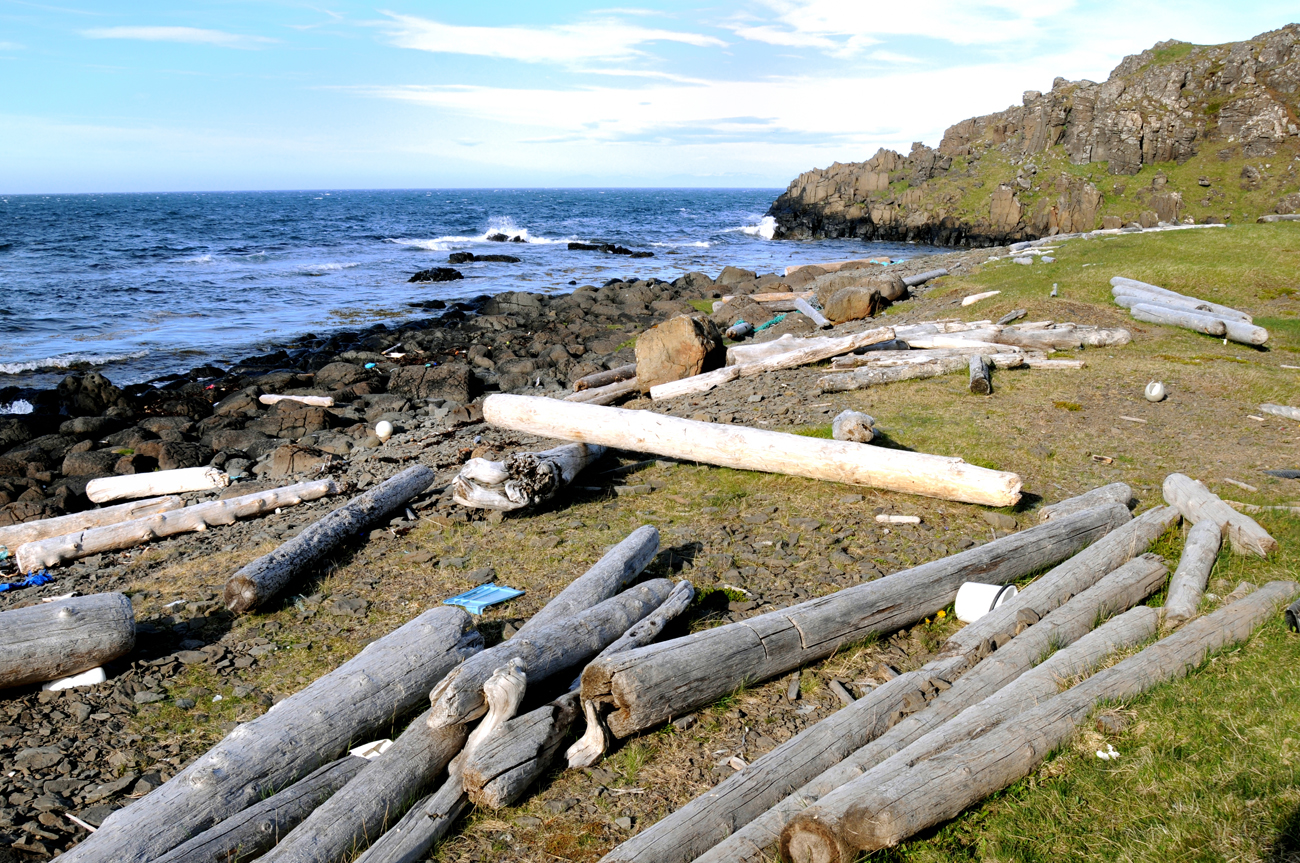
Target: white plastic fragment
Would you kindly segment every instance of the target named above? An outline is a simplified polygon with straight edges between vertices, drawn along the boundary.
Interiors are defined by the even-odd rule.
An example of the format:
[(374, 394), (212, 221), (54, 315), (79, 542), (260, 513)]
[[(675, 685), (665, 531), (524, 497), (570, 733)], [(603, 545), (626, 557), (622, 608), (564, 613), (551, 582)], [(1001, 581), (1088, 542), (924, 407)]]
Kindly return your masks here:
[(74, 675), (42, 684), (42, 690), (51, 691), (59, 691), (67, 689), (94, 685), (102, 683), (107, 679), (103, 667), (97, 667)]
[(1018, 591), (1015, 585), (1002, 585), (967, 582), (959, 588), (955, 602), (955, 614), (962, 623), (972, 623), (1016, 596)]
[(349, 750), (349, 754), (371, 760), (377, 758), (389, 749), (394, 742), (390, 739), (382, 739), (367, 743)]

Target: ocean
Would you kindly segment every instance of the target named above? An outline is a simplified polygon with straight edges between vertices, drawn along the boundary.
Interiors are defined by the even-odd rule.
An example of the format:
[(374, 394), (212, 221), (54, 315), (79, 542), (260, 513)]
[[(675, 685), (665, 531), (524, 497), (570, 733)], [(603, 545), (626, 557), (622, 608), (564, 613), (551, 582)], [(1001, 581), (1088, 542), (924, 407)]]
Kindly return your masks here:
[[(769, 273), (793, 264), (884, 254), (899, 259), (942, 250), (915, 245), (837, 240), (805, 242), (772, 241), (773, 221), (763, 215), (779, 189), (531, 189), (523, 190), (419, 190), (47, 195), (0, 196), (0, 387), (50, 387), (71, 369), (95, 368), (121, 386), (210, 363), (222, 367), (303, 336), (429, 316), (411, 304), (433, 299), (454, 300), (511, 290), (558, 293), (616, 278), (672, 278), (696, 269), (714, 276), (727, 264)], [(431, 284), (406, 281), (419, 269), (447, 265), (451, 251), (515, 255), (521, 262), (456, 264), (464, 280)], [(613, 243), (655, 255), (642, 259), (566, 248), (569, 241)], [(0, 412), (22, 410), (22, 404), (0, 404)], [(508, 243), (487, 239), (503, 233)]]

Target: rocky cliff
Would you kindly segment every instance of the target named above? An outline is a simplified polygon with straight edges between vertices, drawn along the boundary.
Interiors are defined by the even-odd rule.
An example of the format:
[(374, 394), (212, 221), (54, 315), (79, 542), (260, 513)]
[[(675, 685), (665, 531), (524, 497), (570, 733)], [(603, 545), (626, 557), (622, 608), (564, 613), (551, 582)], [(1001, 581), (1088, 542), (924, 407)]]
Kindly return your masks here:
[(1049, 92), (1027, 91), (1020, 106), (959, 122), (946, 131), (937, 149), (916, 142), (907, 156), (883, 149), (864, 162), (840, 163), (801, 174), (769, 208), (778, 225), (777, 238), (858, 237), (867, 240), (912, 240), (948, 245), (984, 245), (1131, 223), (1245, 221), (1266, 213), (1300, 212), (1300, 24), (1291, 24), (1248, 41), (1208, 47), (1170, 41), (1124, 59), (1104, 83), (1056, 79)]

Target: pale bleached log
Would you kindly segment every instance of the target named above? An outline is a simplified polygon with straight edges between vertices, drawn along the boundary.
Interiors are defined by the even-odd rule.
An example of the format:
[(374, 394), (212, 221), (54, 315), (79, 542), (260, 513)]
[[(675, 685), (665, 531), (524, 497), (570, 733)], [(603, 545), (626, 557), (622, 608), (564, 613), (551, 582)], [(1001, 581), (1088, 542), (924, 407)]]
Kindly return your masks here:
[(629, 379), (609, 384), (602, 387), (576, 392), (565, 397), (565, 401), (589, 404), (603, 405), (610, 404), (632, 393), (639, 393), (639, 384), (638, 379), (634, 376)]
[(1202, 483), (1183, 474), (1175, 473), (1166, 477), (1163, 486), (1163, 494), (1166, 502), (1180, 510), (1184, 518), (1194, 523), (1209, 520), (1226, 525), (1226, 533), (1235, 554), (1249, 554), (1264, 557), (1277, 549), (1278, 543), (1254, 519), (1231, 508)]
[(804, 298), (796, 298), (794, 302), (794, 309), (805, 316), (816, 326), (820, 329), (830, 328), (833, 324), (828, 320)]
[(459, 726), (434, 730), (425, 723), (426, 713), (417, 717), (383, 754), (368, 763), (345, 785), (314, 810), (260, 859), (266, 863), (339, 863), (352, 860), (356, 853), (399, 821), (409, 806), (427, 792), (466, 743), (467, 727)]
[(583, 405), (560, 406), (555, 400), (515, 395), (490, 395), (483, 403), (484, 419), (492, 425), (547, 437), (601, 444), (633, 452), (650, 453), (734, 468), (795, 475), (994, 506), (1009, 506), (1019, 501), (1021, 480), (1017, 475), (969, 465), (957, 458), (878, 448), (726, 424), (707, 423), (641, 411)]
[(974, 353), (969, 359), (969, 388), (972, 393), (986, 395), (992, 393), (989, 368), (985, 361), (984, 357)]
[(12, 550), (23, 544), (132, 520), (159, 513), (179, 509), (185, 505), (183, 499), (177, 496), (165, 496), (80, 512), (57, 517), (26, 522), (0, 528), (0, 544)]
[(1162, 325), (1182, 328), (1217, 337), (1225, 337), (1227, 330), (1224, 319), (1184, 309), (1156, 305), (1149, 303), (1137, 303), (1130, 306), (1130, 315), (1137, 320)]
[(636, 376), (636, 363), (632, 363), (583, 376), (574, 382), (573, 387), (575, 392), (606, 387), (611, 384), (629, 381)]
[[(1115, 652), (1141, 643), (1156, 633), (1160, 615), (1157, 609), (1141, 606), (1125, 612), (1038, 662), (1054, 645), (1034, 646), (1039, 654), (1027, 657), (1022, 649), (1013, 664), (1011, 651), (1039, 627), (1034, 627), (978, 666), (931, 702), (925, 709), (902, 720), (879, 738), (855, 752), (697, 858), (694, 863), (762, 863), (771, 857), (769, 849), (778, 843), (783, 828), (808, 807), (828, 798), (833, 792), (870, 771), (873, 777), (882, 777), (922, 757), (931, 757), (983, 732), (1057, 694), (1061, 682), (1090, 672)], [(996, 662), (1005, 677), (977, 681), (975, 677)]]
[(1151, 293), (1129, 288), (1114, 288), (1112, 292), (1115, 304), (1123, 308), (1130, 308), (1144, 304), (1196, 313), (1222, 320), (1236, 320), (1246, 323), (1254, 322), (1249, 315), (1235, 310), (1226, 310), (1222, 307), (1215, 309), (1214, 304), (1198, 302), (1189, 298), (1171, 296)]
[(993, 354), (1010, 356), (1023, 355), (1026, 360), (1033, 356), (1042, 356), (1023, 352), (1012, 346), (1000, 345), (989, 343), (971, 343), (966, 345), (940, 348), (924, 348), (908, 349), (905, 344), (902, 349), (896, 350), (874, 351), (837, 357), (830, 362), (833, 369), (849, 369), (872, 365), (885, 365), (895, 361), (910, 362), (924, 362), (943, 357), (949, 357)]
[(945, 268), (938, 268), (909, 276), (903, 277), (903, 282), (909, 287), (914, 287), (925, 283), (926, 282), (940, 277), (949, 275), (949, 271)]
[(313, 568), (341, 543), (401, 510), (407, 502), (428, 488), (435, 476), (431, 468), (417, 464), (372, 488), (302, 530), (299, 534), (268, 554), (258, 558), (241, 568), (226, 582), (223, 599), (228, 609), (236, 613), (244, 613), (256, 608), (275, 596), (291, 582)]
[(841, 441), (851, 441), (859, 443), (869, 443), (875, 438), (874, 420), (871, 416), (857, 411), (845, 410), (836, 416), (832, 423), (832, 438)]
[(1082, 494), (1057, 503), (1044, 506), (1039, 511), (1039, 521), (1045, 521), (1071, 513), (1107, 504), (1116, 503), (1128, 506), (1133, 499), (1132, 489), (1126, 483), (1118, 482), (1096, 488)]
[(529, 684), (534, 685), (560, 671), (586, 662), (661, 604), (674, 586), (667, 579), (654, 579), (637, 586), (575, 615), (519, 632), (509, 640), (468, 660), (442, 679), (428, 694), (433, 706), (428, 722), (432, 729), (467, 722), (485, 713), (482, 686), (504, 659), (518, 657), (523, 660)]
[(223, 821), (157, 859), (156, 863), (245, 863), (264, 855), (283, 836), (287, 835), (329, 797), (345, 785), (369, 762), (363, 757), (348, 755), (324, 766), (285, 789)]
[(1002, 327), (986, 327), (952, 333), (943, 332), (909, 337), (904, 340), (913, 349), (958, 349), (970, 347), (994, 351), (1009, 349), (1007, 345), (999, 345), (995, 339), (1002, 332)]
[(548, 769), (580, 713), (578, 690), (572, 690), (539, 708), (512, 719), (494, 736), (485, 740), (466, 763), (464, 774), (465, 790), (473, 804), (499, 809), (513, 804), (533, 782)]
[(1260, 410), (1265, 413), (1293, 420), (1300, 421), (1300, 408), (1266, 403), (1260, 405)]
[[(987, 653), (988, 643), (1002, 641), (1003, 626), (991, 614), (964, 628), (974, 648), (950, 648), (939, 658), (916, 671), (906, 672), (800, 733), (623, 844), (608, 860), (644, 863), (683, 863), (702, 853), (859, 748), (886, 732), (901, 716), (914, 711), (935, 695), (937, 679), (949, 684)], [(1072, 534), (1063, 542), (1027, 532), (1016, 541), (1004, 536), (983, 548), (1014, 559), (1026, 537), (1030, 548), (1041, 537), (1044, 549), (1054, 549), (1053, 559), (1060, 560), (1130, 521), (1127, 508), (1112, 505), (1094, 510), (1062, 517), (1072, 524)], [(1026, 606), (1024, 610), (1040, 609), (1043, 616), (1061, 604), (1057, 593), (1037, 591), (1042, 604)], [(984, 580), (979, 563), (959, 569)], [(1061, 581), (1060, 575), (1046, 574), (1042, 579)], [(1108, 570), (1096, 573), (1093, 582), (1105, 575)], [(1081, 581), (1066, 577), (1070, 587)], [(1111, 570), (1129, 560), (1125, 556)]]
[(332, 479), (307, 482), (223, 500), (205, 502), (136, 519), (27, 543), (16, 548), (15, 559), (21, 571), (28, 572), (105, 552), (124, 549), (165, 537), (204, 530), (213, 526), (232, 524), (238, 519), (264, 515), (278, 508), (292, 506), (336, 493), (338, 489)]
[(732, 346), (727, 349), (726, 362), (727, 366), (751, 363), (791, 351), (801, 346), (805, 347), (830, 344), (835, 337), (826, 336), (816, 337), (798, 337), (788, 333), (774, 339), (766, 341)]
[(1125, 328), (1112, 328), (1080, 327), (1075, 330), (1085, 347), (1123, 346), (1131, 342), (1132, 336), (1131, 332)]
[[(463, 506), (504, 511), (511, 511), (536, 506), (550, 499), (562, 488), (571, 483), (578, 474), (604, 455), (605, 447), (583, 444), (569, 444), (537, 453), (514, 453), (503, 462), (490, 462), (485, 459), (471, 459), (452, 482), (453, 500)], [(483, 481), (489, 474), (493, 480)]]
[(482, 649), (482, 639), (465, 610), (441, 605), (364, 647), (358, 655), (278, 704), (265, 714), (235, 728), (223, 740), (153, 792), (109, 816), (97, 831), (63, 855), (67, 863), (98, 863), (109, 860), (152, 861), (183, 842), (282, 789), (342, 755), (359, 740), (369, 739), (420, 704), (430, 688), (457, 664)]
[(1115, 277), (1110, 280), (1113, 294), (1145, 294), (1164, 297), (1182, 304), (1190, 303), (1222, 316), (1239, 317), (1249, 323), (1254, 319), (1237, 309), (1203, 300), (1143, 282), (1122, 277)]
[(229, 485), (230, 479), (226, 473), (214, 467), (196, 467), (129, 475), (97, 478), (87, 483), (85, 495), (93, 502), (100, 503), (120, 499), (137, 498), (222, 488)]
[(1175, 625), (1196, 615), (1204, 591), (1221, 546), (1225, 525), (1206, 518), (1195, 524), (1188, 533), (1178, 566), (1171, 580), (1165, 605), (1167, 619)]
[(736, 380), (740, 377), (740, 365), (731, 365), (687, 378), (652, 386), (650, 392), (651, 400), (660, 401), (685, 395), (707, 392), (720, 385)]
[(435, 792), (418, 801), (394, 827), (386, 832), (357, 859), (355, 863), (419, 863), (427, 859), (431, 850), (470, 807), (469, 799), (463, 789), (462, 777), (452, 774)]
[(1050, 359), (1038, 354), (1025, 355), (1023, 366), (1034, 369), (1083, 369), (1087, 363), (1083, 360), (1075, 359)]
[[(845, 392), (909, 380), (937, 377), (969, 369), (969, 358), (963, 354), (938, 358), (927, 362), (888, 366), (875, 364), (857, 369), (851, 372), (826, 375), (816, 381), (819, 392)], [(995, 366), (1002, 368), (1013, 368), (1023, 364), (1023, 356), (1019, 354), (992, 354), (987, 357)]]
[(1083, 340), (1080, 334), (1073, 329), (1053, 329), (1030, 331), (1024, 331), (1014, 327), (1006, 327), (992, 339), (995, 343), (1018, 346), (1025, 349), (1045, 351), (1078, 349), (1083, 346)]
[(58, 679), (97, 667), (130, 652), (135, 642), (135, 623), (130, 599), (119, 593), (104, 593), (81, 597), (72, 597), (0, 613), (0, 689)]
[(870, 772), (837, 790), (833, 807), (826, 800), (800, 814), (781, 833), (782, 858), (800, 863), (850, 863), (861, 852), (892, 846), (924, 829), (952, 818), (968, 806), (1031, 773), (1049, 753), (1068, 741), (1101, 701), (1132, 697), (1164, 681), (1181, 677), (1199, 665), (1213, 651), (1242, 641), (1300, 590), (1296, 582), (1273, 582), (1250, 596), (1191, 623), (1157, 643), (969, 741), (954, 746), (937, 757), (922, 759), (882, 786), (874, 783)]
[(260, 403), (266, 405), (273, 405), (283, 401), (290, 401), (310, 406), (330, 408), (335, 405), (333, 397), (322, 396), (283, 395), (275, 394), (264, 394), (258, 397)]
[(1005, 584), (1067, 557), (1129, 516), (1123, 507), (1095, 510), (1039, 525), (949, 557), (783, 609), (647, 647), (598, 659), (583, 670), (582, 699), (613, 706), (606, 725), (620, 739), (717, 700), (741, 684), (766, 680), (828, 656), (845, 645), (915, 624), (952, 602), (961, 583), (977, 578), (984, 583)]

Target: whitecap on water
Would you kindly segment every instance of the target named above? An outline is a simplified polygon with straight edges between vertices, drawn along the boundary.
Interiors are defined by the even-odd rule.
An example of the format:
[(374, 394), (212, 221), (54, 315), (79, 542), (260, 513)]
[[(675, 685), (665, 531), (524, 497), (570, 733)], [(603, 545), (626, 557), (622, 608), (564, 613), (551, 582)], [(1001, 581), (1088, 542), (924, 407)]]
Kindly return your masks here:
[(68, 369), (77, 366), (98, 366), (146, 357), (150, 351), (142, 350), (134, 352), (118, 354), (102, 354), (70, 353), (35, 360), (4, 363), (0, 363), (0, 374), (16, 375), (34, 371), (54, 371)]
[(9, 415), (24, 414), (28, 414), (33, 412), (34, 406), (28, 401), (24, 399), (19, 399), (7, 404), (0, 404), (0, 415), (9, 414)]
[(728, 229), (724, 232), (739, 232), (751, 236), (757, 236), (767, 240), (773, 240), (777, 225), (775, 218), (771, 216), (763, 216), (757, 224)]

